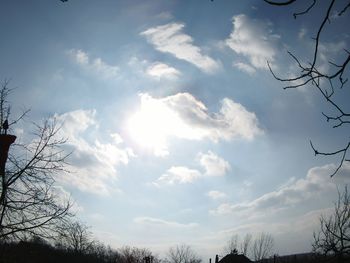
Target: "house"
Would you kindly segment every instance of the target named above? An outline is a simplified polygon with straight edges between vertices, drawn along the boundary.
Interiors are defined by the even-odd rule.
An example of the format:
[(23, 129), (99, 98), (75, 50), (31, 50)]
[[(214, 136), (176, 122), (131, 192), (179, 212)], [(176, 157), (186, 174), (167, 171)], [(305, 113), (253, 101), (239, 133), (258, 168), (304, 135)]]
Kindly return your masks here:
[(245, 255), (241, 254), (232, 253), (227, 255), (217, 262), (220, 263), (251, 263), (252, 261), (248, 259)]

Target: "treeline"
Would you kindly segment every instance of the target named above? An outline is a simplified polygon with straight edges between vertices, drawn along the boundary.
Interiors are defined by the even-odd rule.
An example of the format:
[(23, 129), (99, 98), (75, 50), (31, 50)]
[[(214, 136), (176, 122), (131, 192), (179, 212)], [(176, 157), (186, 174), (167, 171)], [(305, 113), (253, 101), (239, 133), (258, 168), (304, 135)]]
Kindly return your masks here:
[[(113, 249), (98, 241), (94, 240), (85, 232), (87, 228), (83, 228), (81, 225), (76, 228), (72, 229), (73, 235), (58, 239), (53, 242), (37, 236), (30, 237), (26, 240), (0, 242), (0, 263), (39, 263), (43, 262), (62, 263), (69, 263), (71, 262), (78, 263), (82, 262), (87, 263), (161, 263), (200, 263), (201, 259), (195, 253), (190, 246), (183, 244), (169, 248), (165, 258), (161, 258), (157, 255), (152, 253), (149, 249), (126, 246), (119, 249)], [(83, 235), (78, 235), (81, 229), (84, 229)]]
[(5, 263), (42, 263), (46, 262), (55, 263), (69, 263), (71, 262), (78, 263), (82, 262), (87, 263), (137, 263), (146, 262), (147, 257), (152, 262), (156, 263), (160, 261), (153, 255), (151, 251), (147, 249), (124, 247), (118, 250), (115, 250), (98, 242), (94, 242), (88, 247), (83, 250), (77, 250), (69, 246), (64, 246), (60, 243), (52, 244), (39, 237), (34, 237), (28, 240), (16, 242), (6, 242), (0, 243), (0, 262)]
[(0, 243), (0, 262), (7, 263), (19, 263), (23, 262), (30, 263), (45, 263), (49, 262), (56, 263), (84, 262), (89, 263), (98, 263), (96, 262), (112, 263), (119, 262), (118, 257), (118, 253), (107, 247), (100, 245), (93, 246), (90, 250), (82, 251), (76, 251), (70, 248), (53, 245), (40, 238), (35, 237), (27, 241), (11, 242)]

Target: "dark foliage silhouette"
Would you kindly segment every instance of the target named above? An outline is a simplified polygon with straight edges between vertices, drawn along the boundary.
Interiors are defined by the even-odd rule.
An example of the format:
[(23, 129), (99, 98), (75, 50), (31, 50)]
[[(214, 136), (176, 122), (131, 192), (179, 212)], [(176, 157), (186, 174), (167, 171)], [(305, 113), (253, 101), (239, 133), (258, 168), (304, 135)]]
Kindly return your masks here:
[(96, 247), (88, 252), (79, 252), (62, 248), (54, 247), (41, 238), (39, 237), (34, 237), (29, 240), (17, 242), (0, 243), (0, 262), (13, 263), (51, 263), (63, 263), (61, 262), (70, 263), (113, 263), (117, 262), (118, 254), (117, 252), (104, 246)]
[(118, 257), (117, 262), (122, 263), (160, 263), (160, 259), (149, 250), (145, 248), (129, 247), (131, 246), (125, 246), (118, 250)]

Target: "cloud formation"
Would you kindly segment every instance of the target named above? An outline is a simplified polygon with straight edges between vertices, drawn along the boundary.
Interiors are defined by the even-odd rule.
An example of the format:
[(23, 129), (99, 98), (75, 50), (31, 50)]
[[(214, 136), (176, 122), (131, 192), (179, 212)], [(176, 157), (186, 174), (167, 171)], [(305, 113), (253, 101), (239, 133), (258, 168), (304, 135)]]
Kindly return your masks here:
[(197, 157), (198, 162), (204, 171), (202, 172), (198, 170), (189, 168), (184, 166), (174, 166), (170, 168), (152, 184), (156, 186), (178, 184), (183, 184), (192, 183), (198, 179), (202, 177), (209, 176), (223, 176), (230, 170), (230, 166), (228, 162), (211, 151), (207, 151), (209, 152), (204, 154), (200, 152)]
[(167, 221), (162, 219), (150, 217), (136, 217), (138, 218), (134, 218), (133, 222), (144, 225), (153, 226), (158, 226), (172, 228), (191, 228), (196, 227), (199, 225), (196, 223), (190, 223), (186, 224), (180, 223), (173, 221)]
[(157, 179), (157, 180), (154, 184), (158, 186), (162, 184), (173, 184), (178, 183), (182, 184), (191, 183), (198, 178), (202, 176), (202, 175), (198, 170), (192, 169), (182, 166), (173, 166), (167, 170), (167, 172)]
[(119, 68), (116, 66), (109, 65), (100, 58), (90, 59), (89, 55), (85, 52), (82, 50), (70, 49), (68, 53), (76, 63), (85, 69), (99, 76), (101, 76), (105, 78), (112, 78), (117, 77), (119, 72)]
[(258, 120), (256, 116), (253, 112), (249, 112), (244, 106), (228, 98), (224, 98), (221, 102), (221, 107), (218, 113), (209, 113), (206, 106), (200, 101), (188, 93), (179, 93), (175, 95), (167, 97), (162, 100), (165, 105), (179, 116), (185, 127), (184, 132), (179, 137), (190, 139), (201, 139), (208, 138), (214, 141), (225, 140), (230, 140), (240, 138), (251, 140), (256, 136), (262, 133), (262, 131), (258, 126)]
[(111, 187), (117, 178), (117, 166), (128, 164), (130, 153), (130, 149), (120, 147), (121, 139), (115, 134), (111, 134), (110, 142), (103, 143), (96, 139), (92, 142), (86, 139), (87, 135), (98, 127), (95, 116), (96, 110), (77, 110), (54, 116), (57, 122), (62, 126), (59, 133), (60, 136), (68, 139), (66, 146), (68, 151), (72, 151), (69, 161), (72, 168), (72, 173), (59, 176), (59, 181), (69, 186), (75, 187), (82, 191), (105, 195), (117, 190)]
[(271, 28), (271, 24), (261, 21), (254, 20), (245, 15), (241, 14), (242, 15), (237, 15), (232, 18), (233, 25), (233, 29), (229, 37), (225, 42), (227, 46), (233, 50), (237, 54), (248, 60), (249, 64), (244, 62), (237, 62), (232, 65), (250, 74), (254, 73), (254, 69), (267, 69), (267, 61), (273, 64), (276, 55), (277, 45), (277, 40), (280, 38), (279, 35), (273, 34)]
[(335, 190), (337, 185), (343, 185), (350, 182), (350, 165), (345, 165), (341, 171), (337, 175), (334, 182), (330, 180), (329, 176), (336, 167), (334, 164), (332, 164), (319, 167), (315, 167), (309, 170), (305, 178), (294, 180), (289, 180), (288, 183), (276, 190), (265, 194), (252, 201), (240, 204), (236, 204), (224, 203), (215, 209), (210, 211), (212, 214), (219, 215), (225, 215), (234, 213), (237, 215), (252, 217), (269, 214), (292, 207), (316, 198), (319, 198)]
[(232, 66), (237, 68), (242, 71), (250, 75), (253, 75), (256, 71), (256, 69), (254, 67), (247, 63), (240, 62), (236, 62), (232, 64)]
[(198, 100), (192, 95), (188, 93), (179, 93), (174, 95), (162, 98), (154, 98), (147, 94), (141, 94), (141, 101), (140, 110), (131, 117), (128, 124), (130, 136), (134, 139), (144, 143), (146, 142), (153, 143), (154, 151), (158, 155), (164, 155), (168, 154), (167, 145), (167, 137), (174, 137), (191, 140), (201, 140), (208, 139), (215, 142), (223, 140), (228, 141), (235, 139), (253, 140), (258, 135), (264, 133), (259, 127), (258, 120), (255, 113), (249, 111), (242, 105), (228, 98), (224, 98), (221, 102), (221, 107), (219, 112), (209, 112), (204, 103)]
[(158, 62), (156, 62), (152, 64), (147, 68), (146, 73), (152, 77), (158, 79), (163, 78), (174, 79), (178, 78), (181, 74), (178, 70), (164, 63)]
[(219, 68), (219, 63), (210, 57), (206, 55), (204, 55), (200, 47), (194, 45), (192, 37), (182, 32), (185, 26), (185, 25), (181, 23), (171, 23), (159, 26), (147, 29), (147, 30), (141, 33), (141, 35), (146, 37), (148, 41), (154, 46), (156, 50), (166, 53), (170, 53), (179, 59), (184, 60), (194, 65), (203, 71), (209, 73), (211, 73)]
[(214, 200), (223, 199), (227, 197), (227, 195), (223, 192), (215, 190), (212, 190), (208, 192), (207, 195), (209, 197)]
[(209, 152), (205, 154), (201, 153), (199, 155), (199, 163), (204, 167), (205, 171), (205, 175), (210, 176), (222, 176), (226, 174), (231, 168), (229, 163), (225, 160), (214, 153), (210, 151), (207, 151)]

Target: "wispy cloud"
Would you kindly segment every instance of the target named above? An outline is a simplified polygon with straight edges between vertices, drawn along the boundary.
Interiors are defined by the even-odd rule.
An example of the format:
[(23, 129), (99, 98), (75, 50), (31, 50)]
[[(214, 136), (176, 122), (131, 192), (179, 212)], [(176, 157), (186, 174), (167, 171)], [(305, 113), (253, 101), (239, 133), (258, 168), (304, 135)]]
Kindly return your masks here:
[(147, 68), (146, 73), (152, 77), (157, 78), (155, 79), (165, 78), (174, 79), (178, 78), (181, 74), (178, 70), (164, 63), (158, 62), (156, 62), (152, 64)]
[(332, 66), (329, 62), (329, 60), (335, 60), (339, 57), (340, 53), (341, 55), (345, 54), (345, 50), (347, 50), (348, 46), (346, 42), (344, 41), (340, 41), (338, 42), (323, 42), (319, 44), (318, 61), (317, 68), (320, 72), (324, 74), (328, 74), (333, 70), (334, 70)]
[(72, 49), (68, 51), (68, 53), (75, 62), (86, 70), (87, 70), (99, 76), (101, 76), (105, 78), (112, 78), (117, 77), (119, 72), (119, 68), (116, 66), (109, 65), (100, 58), (91, 59), (88, 54), (82, 50), (81, 50)]
[(215, 190), (212, 190), (208, 192), (207, 195), (209, 197), (214, 200), (223, 199), (227, 197), (227, 195), (223, 192)]
[(141, 33), (141, 35), (146, 37), (149, 42), (160, 52), (169, 53), (173, 55), (177, 58), (188, 62), (193, 64), (199, 68), (204, 72), (211, 73), (219, 68), (219, 63), (210, 57), (204, 54), (200, 47), (193, 44), (193, 38), (183, 32), (185, 25), (181, 23), (170, 23), (163, 25), (159, 26), (147, 29), (147, 30)]
[(145, 75), (152, 78), (152, 79), (160, 81), (161, 80), (167, 80), (172, 81), (176, 80), (182, 75), (181, 71), (175, 68), (168, 64), (158, 61), (156, 61), (152, 62), (145, 59), (141, 59), (137, 57), (133, 56), (134, 57), (131, 57), (128, 63), (128, 66), (137, 73), (142, 75), (143, 78)]
[(178, 183), (182, 184), (191, 183), (197, 179), (198, 178), (202, 176), (202, 175), (198, 170), (192, 169), (182, 166), (173, 166), (166, 171), (166, 173), (159, 177), (155, 183), (154, 181), (154, 185), (158, 186), (164, 184), (173, 184)]
[(298, 34), (298, 38), (301, 40), (305, 38), (305, 36), (307, 33), (307, 29), (304, 27), (302, 27), (299, 32)]
[(150, 217), (138, 217), (133, 219), (133, 221), (138, 224), (147, 225), (164, 227), (171, 228), (193, 228), (198, 226), (198, 224), (196, 223), (189, 223), (185, 224), (173, 221), (167, 221), (162, 219)]
[(242, 71), (248, 73), (249, 75), (253, 75), (256, 71), (256, 69), (252, 66), (249, 64), (241, 62), (234, 62), (232, 65), (232, 66), (237, 68)]
[(115, 134), (111, 134), (110, 142), (103, 143), (98, 140), (91, 142), (84, 138), (91, 132), (98, 128), (98, 124), (95, 116), (97, 111), (93, 110), (79, 110), (68, 112), (54, 117), (62, 126), (59, 135), (68, 139), (66, 146), (72, 153), (69, 160), (72, 168), (72, 173), (60, 176), (58, 179), (67, 186), (75, 187), (82, 191), (105, 195), (118, 190), (112, 188), (117, 178), (117, 167), (120, 165), (125, 165), (129, 162), (130, 151), (126, 148), (120, 146), (121, 141)]
[(288, 182), (274, 191), (265, 194), (249, 202), (237, 204), (224, 203), (217, 207), (217, 209), (210, 211), (212, 214), (219, 215), (225, 215), (234, 213), (237, 215), (252, 217), (269, 214), (292, 207), (316, 198), (319, 198), (332, 192), (331, 190), (336, 190), (336, 185), (343, 185), (350, 182), (350, 165), (346, 165), (339, 173), (334, 181), (329, 180), (329, 176), (336, 166), (332, 164), (333, 165), (327, 165), (320, 167), (315, 167), (309, 170), (305, 178), (294, 180), (288, 180)]
[(271, 24), (264, 21), (260, 21), (254, 20), (245, 15), (241, 14), (242, 15), (237, 15), (232, 18), (233, 24), (233, 30), (230, 35), (230, 36), (226, 41), (227, 46), (231, 48), (236, 53), (242, 56), (248, 60), (249, 64), (241, 62), (235, 64), (236, 67), (250, 74), (253, 74), (253, 68), (258, 69), (267, 69), (267, 60), (271, 63), (275, 61), (277, 46), (278, 48), (277, 41), (280, 37), (272, 32)]

